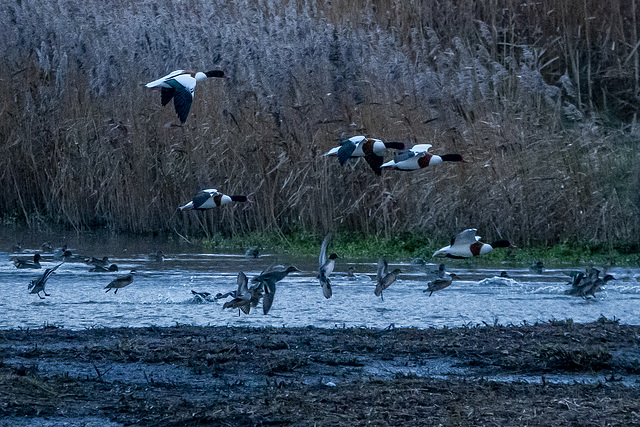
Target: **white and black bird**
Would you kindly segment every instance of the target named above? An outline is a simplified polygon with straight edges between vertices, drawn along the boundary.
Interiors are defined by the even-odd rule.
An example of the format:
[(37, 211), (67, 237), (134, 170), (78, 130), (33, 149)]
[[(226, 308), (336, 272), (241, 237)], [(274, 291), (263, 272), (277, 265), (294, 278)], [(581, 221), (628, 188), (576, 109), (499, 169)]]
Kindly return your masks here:
[(218, 70), (203, 72), (176, 70), (161, 78), (146, 84), (146, 88), (159, 88), (161, 91), (161, 100), (162, 106), (166, 105), (173, 99), (176, 114), (182, 123), (185, 123), (191, 107), (197, 82), (204, 80), (211, 77), (222, 78), (226, 77), (224, 71)]
[(132, 269), (129, 273), (125, 275), (119, 276), (108, 284), (104, 289), (106, 289), (105, 293), (109, 292), (111, 289), (115, 289), (113, 294), (117, 294), (118, 289), (120, 289), (129, 285), (133, 282), (134, 275), (137, 273), (135, 269)]
[(401, 272), (401, 270), (397, 268), (390, 272), (388, 272), (388, 264), (385, 257), (383, 256), (378, 259), (377, 274), (377, 283), (374, 292), (375, 296), (380, 296), (384, 301), (383, 295), (383, 291), (387, 289), (391, 284), (395, 282), (398, 276)]
[(513, 244), (507, 240), (500, 240), (487, 244), (479, 241), (481, 237), (476, 235), (477, 229), (467, 229), (452, 237), (450, 245), (442, 248), (435, 252), (432, 256), (444, 256), (455, 259), (468, 258), (473, 257), (487, 253), (496, 248), (512, 247), (515, 248)]
[(378, 139), (364, 137), (366, 136), (359, 135), (340, 141), (339, 146), (333, 148), (322, 156), (337, 156), (339, 161), (340, 165), (344, 165), (350, 158), (355, 158), (364, 157), (371, 168), (377, 175), (381, 175), (381, 166), (384, 162), (384, 155), (387, 149), (393, 149), (402, 150), (405, 148), (405, 144), (401, 142), (384, 142)]
[[(227, 302), (223, 305), (223, 309), (229, 308), (242, 310), (245, 314), (249, 314), (250, 310), (250, 304), (252, 296), (248, 288), (248, 280), (246, 275), (242, 271), (238, 273), (237, 282), (238, 287), (235, 296), (232, 300)], [(240, 315), (240, 311), (238, 314)]]
[[(285, 278), (289, 274), (293, 272), (299, 272), (300, 270), (293, 266), (291, 266), (285, 269), (274, 269), (268, 270), (257, 276), (252, 279), (253, 282), (257, 282), (261, 284), (263, 289), (263, 314), (267, 315), (273, 303), (276, 291), (276, 283)], [(252, 292), (252, 302), (255, 298)]]
[(248, 202), (249, 200), (246, 196), (236, 195), (231, 196), (223, 194), (216, 189), (206, 189), (198, 192), (191, 201), (184, 205), (179, 207), (180, 210), (188, 209), (201, 210), (201, 211), (221, 206), (233, 202)]
[(393, 160), (380, 165), (380, 168), (385, 168), (406, 171), (418, 170), (441, 162), (465, 162), (460, 154), (447, 154), (440, 156), (429, 153), (428, 150), (432, 147), (431, 144), (417, 144), (409, 149), (403, 150), (397, 153)]
[(332, 296), (332, 292), (331, 283), (329, 278), (335, 267), (335, 261), (338, 257), (336, 253), (332, 253), (327, 257), (326, 253), (331, 234), (329, 233), (323, 241), (319, 257), (319, 271), (317, 277), (321, 285), (324, 297), (328, 299)]
[(65, 262), (63, 262), (52, 268), (47, 268), (41, 277), (33, 280), (29, 283), (28, 288), (31, 294), (36, 294), (42, 299), (46, 299), (40, 295), (40, 292), (43, 292), (46, 297), (51, 295), (46, 293), (45, 288), (46, 283), (51, 274)]

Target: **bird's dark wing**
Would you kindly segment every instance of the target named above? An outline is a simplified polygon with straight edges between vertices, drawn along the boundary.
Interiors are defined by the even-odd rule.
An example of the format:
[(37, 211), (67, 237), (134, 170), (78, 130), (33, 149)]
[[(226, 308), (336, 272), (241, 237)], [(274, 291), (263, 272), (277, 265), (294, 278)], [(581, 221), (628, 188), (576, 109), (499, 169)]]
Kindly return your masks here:
[(381, 175), (381, 167), (384, 161), (383, 157), (379, 156), (372, 152), (370, 152), (365, 154), (365, 159), (371, 168), (377, 175)]
[(170, 80), (166, 82), (174, 89), (174, 105), (176, 113), (183, 124), (186, 120), (190, 110), (193, 99), (192, 94), (183, 86), (175, 80)]
[(192, 200), (193, 204), (193, 209), (200, 209), (200, 208), (203, 204), (207, 202), (211, 196), (211, 194), (207, 192), (203, 191), (201, 191), (194, 196)]
[(172, 88), (163, 88), (165, 87), (161, 88), (161, 102), (162, 106), (166, 106), (173, 98), (176, 91)]
[(356, 145), (352, 141), (348, 140), (345, 140), (340, 143), (341, 147), (338, 151), (337, 155), (340, 165), (344, 165), (348, 160), (356, 149)]
[(273, 303), (276, 290), (276, 286), (274, 282), (267, 280), (263, 281), (264, 286), (263, 309), (263, 314), (267, 315)]
[(42, 279), (43, 283), (47, 281), (49, 277), (56, 269), (60, 267), (63, 263), (61, 263), (50, 269), (46, 269), (44, 274), (43, 275), (41, 281)]
[(322, 268), (327, 261), (327, 257), (326, 255), (327, 247), (332, 233), (328, 233), (324, 240), (321, 247), (321, 251), (319, 257), (319, 266), (320, 272), (322, 272)]

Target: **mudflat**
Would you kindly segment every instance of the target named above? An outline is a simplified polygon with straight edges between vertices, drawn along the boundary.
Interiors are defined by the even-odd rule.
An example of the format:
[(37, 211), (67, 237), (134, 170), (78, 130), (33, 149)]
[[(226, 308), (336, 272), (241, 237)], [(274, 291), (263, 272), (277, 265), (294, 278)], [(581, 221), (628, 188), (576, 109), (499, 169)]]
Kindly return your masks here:
[(518, 326), (489, 325), (438, 329), (382, 329), (255, 328), (178, 326), (165, 328), (99, 328), (76, 331), (50, 326), (35, 330), (0, 330), (0, 425), (198, 425), (489, 425), (640, 425), (640, 327), (602, 318), (593, 323), (575, 324), (569, 320)]

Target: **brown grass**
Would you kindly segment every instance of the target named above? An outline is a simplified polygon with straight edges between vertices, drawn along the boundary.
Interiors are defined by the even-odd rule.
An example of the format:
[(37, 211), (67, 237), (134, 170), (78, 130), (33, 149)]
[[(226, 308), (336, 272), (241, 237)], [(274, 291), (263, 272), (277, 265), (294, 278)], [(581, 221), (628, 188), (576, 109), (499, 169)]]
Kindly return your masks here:
[[(333, 228), (385, 236), (405, 230), (443, 237), (467, 227), (480, 228), (486, 236), (507, 237), (522, 244), (580, 240), (636, 242), (638, 233), (638, 110), (640, 53), (638, 47), (637, 1), (450, 2), (407, 1), (366, 3), (344, 0), (331, 2), (258, 0), (242, 4), (223, 2), (122, 1), (107, 8), (99, 1), (46, 3), (24, 0), (0, 5), (2, 19), (0, 83), (0, 199), (3, 220), (24, 222), (31, 227), (51, 221), (80, 229), (102, 227), (138, 232), (173, 230), (188, 234), (220, 232), (226, 235), (261, 230), (285, 233), (299, 229), (320, 233)], [(340, 139), (361, 133), (386, 140), (433, 143), (435, 154), (459, 152), (472, 163), (443, 165), (415, 173), (386, 172), (378, 179), (363, 162), (341, 168), (336, 161), (320, 157)], [(209, 69), (222, 66), (230, 79), (200, 83), (185, 127), (164, 127), (176, 119), (171, 107), (160, 108), (158, 96), (141, 85), (177, 68)], [(202, 215), (176, 212), (198, 189), (212, 187), (230, 194), (250, 194), (256, 204), (228, 206)]]

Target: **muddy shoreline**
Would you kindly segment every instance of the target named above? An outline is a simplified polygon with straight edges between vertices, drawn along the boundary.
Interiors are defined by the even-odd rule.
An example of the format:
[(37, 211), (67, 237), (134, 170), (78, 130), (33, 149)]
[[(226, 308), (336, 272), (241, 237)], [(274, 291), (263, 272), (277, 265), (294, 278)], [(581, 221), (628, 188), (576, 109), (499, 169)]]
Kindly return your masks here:
[(384, 329), (246, 328), (179, 326), (167, 328), (98, 328), (75, 332), (51, 326), (35, 330), (0, 330), (0, 425), (53, 425), (64, 422), (68, 425), (192, 425), (206, 424), (229, 425), (525, 425), (640, 425), (640, 326), (624, 325), (602, 318), (596, 322), (582, 325), (566, 321), (516, 326), (492, 326), (434, 329)]

